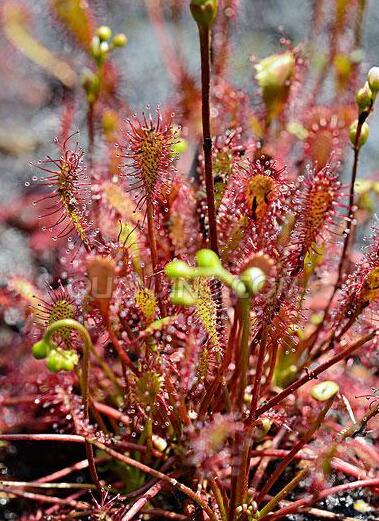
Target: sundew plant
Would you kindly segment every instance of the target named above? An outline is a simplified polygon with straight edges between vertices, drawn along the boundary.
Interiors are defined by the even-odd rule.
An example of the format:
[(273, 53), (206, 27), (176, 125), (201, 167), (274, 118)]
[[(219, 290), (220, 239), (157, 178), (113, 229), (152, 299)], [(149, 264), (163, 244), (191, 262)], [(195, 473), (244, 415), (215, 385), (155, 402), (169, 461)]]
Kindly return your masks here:
[[(363, 179), (359, 169), (378, 104), (379, 66), (363, 61), (362, 39), (366, 0), (326, 0), (314, 2), (308, 41), (294, 43), (281, 32), (274, 55), (252, 59), (248, 90), (235, 86), (229, 69), (241, 14), (239, 0), (142, 0), (175, 91), (166, 104), (129, 107), (120, 93), (124, 78), (116, 56), (128, 52), (128, 34), (114, 32), (101, 18), (107, 3), (78, 0), (48, 0), (46, 4), (56, 31), (81, 52), (81, 62), (74, 62), (64, 50), (48, 49), (34, 30), (27, 2), (2, 0), (1, 27), (9, 49), (34, 63), (61, 88), (59, 131), (46, 156), (25, 166), (32, 172), (18, 209), (1, 212), (2, 223), (8, 220), (25, 231), (37, 261), (46, 267), (49, 280), (13, 274), (0, 289), (1, 309), (5, 333), (1, 335), (0, 414), (0, 503), (5, 520), (39, 521), (167, 519), (201, 521), (258, 521), (321, 519), (377, 519), (379, 486), (378, 413), (379, 230), (375, 214), (379, 181), (372, 175)], [(187, 23), (197, 27), (199, 70), (193, 73), (170, 26)], [(327, 35), (327, 53), (317, 62), (317, 35)]]

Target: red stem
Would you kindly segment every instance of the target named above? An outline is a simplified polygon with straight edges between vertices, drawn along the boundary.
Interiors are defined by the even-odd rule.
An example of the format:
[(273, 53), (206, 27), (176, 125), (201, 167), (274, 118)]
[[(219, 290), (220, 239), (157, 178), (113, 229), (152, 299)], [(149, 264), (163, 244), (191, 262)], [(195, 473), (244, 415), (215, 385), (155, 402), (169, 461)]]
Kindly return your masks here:
[(16, 496), (35, 501), (45, 503), (51, 503), (55, 505), (69, 506), (76, 509), (87, 509), (89, 505), (85, 503), (80, 503), (73, 500), (50, 496), (14, 489), (10, 487), (0, 487), (0, 492), (10, 495)]
[(168, 485), (162, 481), (159, 481), (155, 484), (134, 503), (128, 511), (125, 516), (122, 517), (121, 521), (131, 521), (142, 509), (145, 505), (161, 491), (164, 486)]
[(155, 230), (154, 221), (154, 208), (152, 202), (150, 198), (148, 198), (146, 204), (146, 209), (148, 229), (148, 237), (151, 255), (151, 259), (154, 277), (155, 285), (155, 292), (160, 310), (161, 317), (165, 317), (167, 315), (166, 308), (164, 303), (161, 279), (161, 273), (158, 273), (158, 254)]
[(75, 443), (84, 443), (85, 439), (79, 435), (57, 434), (0, 434), (0, 441), (8, 441), (12, 442), (17, 441), (47, 441)]
[(205, 175), (206, 193), (208, 216), (209, 230), (209, 237), (210, 247), (215, 253), (219, 254), (218, 246), (217, 231), (215, 202), (214, 191), (214, 183), (212, 169), (212, 144), (210, 118), (210, 29), (199, 26), (200, 49), (201, 57), (201, 73), (202, 95), (202, 116), (203, 138), (203, 143), (205, 170)]
[(52, 481), (57, 480), (70, 474), (76, 471), (82, 470), (88, 467), (88, 460), (86, 459), (72, 465), (59, 470), (53, 473), (44, 476), (36, 480), (37, 483), (48, 483)]
[(257, 504), (259, 505), (265, 496), (283, 473), (290, 463), (301, 449), (312, 439), (313, 435), (320, 426), (331, 406), (334, 400), (334, 396), (327, 401), (327, 402), (312, 425), (304, 435), (294, 446), (283, 459), (270, 476), (260, 491), (257, 499), (256, 500)]
[(199, 410), (199, 419), (201, 419), (206, 412), (212, 401), (213, 400), (219, 398), (219, 389), (222, 383), (222, 380), (232, 359), (233, 349), (235, 342), (237, 329), (239, 324), (237, 311), (235, 308), (235, 313), (233, 323), (231, 327), (226, 350), (224, 353), (223, 359), (220, 368), (212, 382), (206, 390), (204, 397), (200, 405)]
[(250, 415), (249, 420), (254, 421), (257, 416), (257, 409), (258, 403), (260, 396), (261, 383), (263, 374), (264, 362), (266, 351), (266, 330), (262, 336), (260, 341), (256, 371), (252, 393), (252, 398), (250, 410)]
[(107, 329), (110, 339), (113, 345), (116, 350), (119, 357), (124, 366), (128, 367), (134, 374), (138, 375), (138, 371), (134, 365), (130, 358), (121, 345), (117, 337), (117, 336), (113, 330), (112, 325), (106, 316), (104, 319), (106, 321)]
[(341, 361), (367, 342), (376, 336), (377, 331), (375, 330), (351, 345), (344, 350), (305, 375), (290, 385), (266, 403), (257, 409), (256, 417), (257, 417), (277, 405), (284, 399), (310, 380), (314, 379), (323, 372), (335, 364)]
[(343, 243), (343, 248), (339, 263), (337, 281), (324, 313), (325, 319), (328, 318), (330, 307), (337, 291), (340, 287), (343, 275), (343, 270), (345, 265), (350, 239), (350, 237), (354, 215), (353, 207), (355, 190), (355, 185), (357, 174), (358, 161), (360, 148), (359, 143), (363, 122), (359, 117), (354, 148), (354, 157), (350, 187), (347, 221)]
[(153, 516), (158, 519), (163, 518), (175, 521), (189, 521), (190, 518), (188, 516), (169, 511), (163, 509), (157, 508), (152, 508), (144, 511), (145, 514), (149, 516)]
[[(332, 468), (340, 472), (342, 472), (357, 479), (365, 479), (367, 476), (367, 472), (363, 469), (356, 466), (339, 458), (335, 457), (331, 461)], [(269, 448), (270, 449), (254, 450), (250, 450), (250, 457), (255, 458), (261, 458), (261, 462), (265, 459), (270, 460), (273, 458), (283, 458), (288, 455), (290, 451), (285, 449), (281, 449)], [(317, 459), (317, 455), (300, 451), (294, 455), (294, 460), (313, 461)], [(254, 481), (253, 486), (257, 489), (256, 484)]]
[(353, 147), (354, 153), (354, 157), (350, 184), (349, 199), (347, 222), (343, 244), (343, 248), (339, 263), (338, 270), (337, 280), (330, 298), (324, 312), (324, 319), (315, 333), (314, 345), (322, 328), (329, 316), (331, 305), (337, 292), (340, 288), (342, 282), (344, 269), (348, 252), (355, 213), (353, 209), (355, 192), (355, 185), (357, 176), (359, 155), (361, 147), (360, 143), (362, 128), (368, 116), (372, 110), (373, 103), (372, 101), (370, 107), (365, 111), (359, 114), (358, 122), (357, 126), (355, 139)]
[(288, 506), (282, 508), (276, 512), (267, 515), (262, 518), (262, 521), (271, 521), (299, 511), (300, 508), (311, 506), (313, 504), (334, 494), (359, 488), (368, 487), (375, 487), (379, 486), (379, 478), (375, 478), (373, 479), (359, 480), (354, 482), (346, 483), (320, 491), (317, 495), (308, 496), (292, 503)]
[(89, 439), (88, 441), (92, 444), (105, 452), (124, 464), (129, 465), (143, 472), (167, 483), (171, 486), (179, 490), (202, 508), (208, 515), (211, 521), (217, 521), (217, 517), (209, 506), (207, 502), (203, 500), (200, 496), (187, 486), (181, 483), (174, 478), (144, 464), (112, 449), (95, 439)]
[[(261, 459), (260, 463), (255, 470), (251, 483), (249, 484), (251, 488), (257, 490), (266, 474), (266, 470), (271, 461), (270, 453), (273, 451), (278, 450), (277, 448), (280, 444), (287, 433), (286, 428), (282, 427), (273, 438), (271, 442), (271, 447), (265, 451), (263, 451), (268, 453), (268, 455)], [(250, 451), (250, 457), (253, 456), (253, 451)]]

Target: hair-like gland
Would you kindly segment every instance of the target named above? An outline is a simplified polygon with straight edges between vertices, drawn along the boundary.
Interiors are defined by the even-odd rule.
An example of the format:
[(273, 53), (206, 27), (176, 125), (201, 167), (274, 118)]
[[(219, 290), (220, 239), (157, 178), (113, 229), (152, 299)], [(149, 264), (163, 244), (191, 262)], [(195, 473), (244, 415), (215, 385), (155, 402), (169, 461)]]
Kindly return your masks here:
[[(34, 316), (37, 325), (45, 329), (50, 325), (59, 320), (66, 319), (75, 319), (77, 313), (77, 309), (75, 303), (67, 294), (62, 286), (56, 290), (49, 290), (49, 299), (48, 301), (38, 298), (38, 302), (36, 306), (34, 306)], [(71, 343), (71, 329), (63, 327), (59, 329), (53, 338), (58, 345), (62, 344), (66, 347), (70, 347)]]
[(154, 211), (156, 201), (166, 205), (171, 186), (171, 178), (175, 170), (175, 156), (172, 147), (177, 140), (175, 131), (172, 126), (172, 118), (165, 123), (158, 106), (156, 122), (154, 122), (149, 109), (147, 117), (143, 114), (142, 124), (136, 115), (133, 122), (128, 119), (129, 129), (123, 134), (127, 141), (126, 147), (122, 147), (124, 152), (123, 158), (128, 159), (126, 175), (130, 175), (135, 181), (131, 183), (131, 190), (136, 191), (135, 197), (137, 202), (136, 211), (146, 203), (146, 212), (148, 231), (148, 237), (150, 249), (152, 270), (154, 275), (156, 293), (160, 310), (162, 317), (167, 312), (163, 296), (161, 277), (158, 268), (159, 261), (156, 234), (156, 224), (157, 218)]
[(155, 198), (164, 201), (170, 189), (170, 181), (175, 169), (174, 165), (176, 157), (172, 149), (177, 140), (176, 133), (172, 126), (172, 121), (171, 117), (165, 122), (158, 107), (157, 110), (157, 117), (155, 122), (149, 110), (147, 116), (143, 112), (142, 121), (135, 115), (133, 121), (128, 119), (129, 127), (124, 133), (127, 143), (122, 149), (123, 153), (122, 157), (128, 160), (126, 173), (136, 180), (130, 184), (132, 190), (136, 192), (137, 210), (147, 201), (153, 202)]
[(199, 224), (196, 213), (196, 196), (194, 188), (186, 179), (176, 179), (175, 184), (177, 188), (175, 198), (170, 206), (170, 211), (167, 215), (170, 238), (175, 256), (188, 255), (194, 254), (196, 250), (200, 248), (201, 244)]
[(232, 172), (233, 161), (233, 157), (230, 151), (221, 149), (216, 151), (213, 158), (213, 169), (215, 193), (216, 206), (218, 207), (220, 203), (229, 177)]
[(240, 129), (227, 132), (223, 135), (216, 137), (213, 149), (213, 172), (216, 209), (218, 209), (228, 182), (229, 178), (232, 174), (236, 162), (245, 151), (244, 147), (240, 145)]
[(153, 291), (147, 288), (140, 288), (135, 294), (135, 298), (136, 304), (148, 322), (151, 322), (155, 318), (157, 307), (157, 300)]
[(196, 295), (195, 309), (196, 315), (208, 336), (208, 342), (203, 346), (199, 355), (198, 363), (196, 373), (198, 380), (202, 380), (208, 376), (210, 369), (216, 362), (220, 362), (221, 358), (221, 347), (218, 334), (217, 313), (216, 305), (212, 294), (212, 290), (211, 286), (212, 282), (206, 279), (199, 278), (194, 280), (193, 285), (193, 289)]
[(75, 234), (89, 251), (88, 224), (84, 216), (84, 211), (82, 207), (82, 198), (88, 190), (88, 184), (82, 164), (83, 151), (76, 146), (74, 150), (67, 149), (67, 139), (63, 144), (61, 156), (57, 159), (50, 158), (49, 156), (47, 160), (38, 162), (36, 167), (49, 175), (41, 180), (41, 184), (53, 189), (50, 194), (39, 199), (37, 203), (48, 201), (53, 203), (52, 205), (44, 208), (48, 212), (40, 218), (45, 218), (57, 215), (55, 223), (48, 227), (49, 229), (58, 228), (58, 232), (53, 238), (54, 240)]
[(135, 396), (139, 404), (150, 408), (155, 406), (157, 398), (163, 387), (163, 376), (156, 372), (151, 370), (148, 370), (138, 378), (135, 382)]
[(281, 223), (287, 210), (287, 200), (289, 192), (289, 188), (283, 176), (284, 169), (277, 166), (274, 161), (263, 156), (259, 159), (249, 160), (239, 163), (230, 179), (218, 212), (219, 234), (223, 261), (227, 263), (229, 269), (238, 270), (238, 266), (253, 253), (262, 251), (272, 255), (275, 250)]
[(200, 278), (194, 280), (193, 287), (197, 297), (195, 305), (197, 315), (199, 318), (201, 323), (208, 334), (211, 344), (215, 347), (219, 347), (219, 344), (217, 332), (217, 312), (215, 303), (212, 297), (212, 291), (210, 285), (210, 281)]
[(341, 185), (338, 179), (338, 174), (331, 171), (329, 165), (323, 169), (305, 179), (305, 187), (301, 187), (295, 203), (297, 203), (296, 220), (290, 240), (290, 250), (287, 256), (285, 256), (285, 263), (294, 274), (303, 267), (304, 258), (306, 254), (312, 246), (328, 229), (329, 225), (333, 224), (333, 218), (336, 214), (336, 206), (341, 196)]
[(365, 256), (363, 260), (348, 277), (341, 289), (341, 294), (337, 305), (334, 311), (333, 316), (334, 323), (340, 325), (344, 322), (349, 322), (362, 313), (366, 308), (372, 304), (376, 305), (379, 300), (379, 257), (376, 249), (377, 245), (375, 241), (370, 250)]
[(312, 243), (316, 238), (319, 233), (319, 229), (322, 227), (325, 217), (333, 207), (332, 205), (333, 201), (333, 194), (330, 190), (325, 190), (325, 186), (319, 185), (311, 188), (309, 196), (308, 213), (306, 216), (306, 223), (307, 225), (304, 240), (308, 250)]

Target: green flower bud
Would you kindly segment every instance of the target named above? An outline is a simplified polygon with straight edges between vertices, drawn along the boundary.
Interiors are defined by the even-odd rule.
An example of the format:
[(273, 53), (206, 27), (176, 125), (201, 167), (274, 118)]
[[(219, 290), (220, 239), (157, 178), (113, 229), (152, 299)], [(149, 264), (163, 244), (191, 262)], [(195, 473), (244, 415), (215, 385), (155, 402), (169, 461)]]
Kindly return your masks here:
[(264, 272), (260, 268), (256, 267), (252, 267), (245, 270), (242, 274), (240, 278), (245, 285), (248, 291), (254, 295), (260, 292), (263, 288), (266, 282), (266, 276)]
[(47, 358), (46, 365), (50, 371), (56, 373), (63, 370), (66, 371), (72, 371), (77, 364), (79, 359), (76, 351), (71, 350), (69, 351), (59, 351), (55, 349), (52, 349), (49, 354)]
[(127, 43), (128, 40), (125, 34), (121, 33), (119, 33), (115, 35), (112, 40), (112, 43), (114, 47), (124, 47)]
[(358, 90), (356, 97), (356, 101), (360, 110), (360, 112), (362, 112), (367, 109), (368, 109), (372, 101), (372, 92), (369, 86), (368, 82), (366, 82), (364, 86), (364, 87)]
[(186, 278), (190, 278), (192, 274), (192, 268), (183, 261), (179, 260), (173, 260), (167, 264), (165, 268), (165, 275), (171, 279)]
[(370, 69), (368, 73), (368, 83), (371, 90), (375, 95), (379, 90), (379, 67), (375, 66)]
[(109, 50), (109, 46), (108, 42), (105, 41), (100, 43), (100, 51), (102, 54), (106, 54)]
[(199, 267), (205, 268), (216, 269), (220, 267), (221, 263), (220, 259), (216, 253), (209, 249), (201, 249), (196, 253), (195, 258), (196, 262)]
[(112, 32), (109, 26), (100, 26), (96, 31), (96, 35), (99, 37), (100, 41), (106, 41), (110, 40), (111, 36), (112, 36)]
[(56, 373), (62, 370), (63, 368), (64, 360), (62, 356), (59, 352), (54, 349), (52, 350), (51, 350), (47, 358), (46, 364), (48, 368), (51, 372)]
[(32, 352), (34, 357), (39, 360), (39, 359), (43, 359), (47, 357), (51, 349), (51, 344), (45, 340), (43, 339), (34, 344), (32, 348)]
[(274, 91), (279, 90), (287, 85), (287, 83), (291, 78), (294, 72), (295, 64), (295, 59), (293, 53), (289, 51), (283, 53), (270, 56), (265, 58), (255, 66), (257, 73), (255, 77), (260, 87), (264, 90)]
[(339, 392), (339, 386), (336, 382), (327, 380), (317, 384), (313, 386), (310, 392), (311, 396), (315, 399), (322, 402), (326, 401), (332, 397)]
[(74, 362), (71, 360), (66, 359), (64, 358), (62, 362), (62, 370), (69, 372), (73, 370), (75, 366)]
[[(359, 147), (365, 144), (369, 136), (369, 127), (367, 123), (363, 123), (361, 130), (360, 137), (358, 145)], [(357, 136), (358, 120), (355, 120), (351, 125), (349, 131), (349, 137), (352, 144), (355, 145), (356, 137)]]
[(77, 364), (78, 362), (78, 356), (76, 352), (74, 351), (65, 351), (62, 355), (62, 370), (68, 371), (72, 371)]
[(216, 18), (218, 10), (218, 0), (191, 0), (190, 7), (191, 13), (194, 19), (199, 26), (205, 28), (210, 28), (213, 24)]
[(171, 302), (175, 305), (187, 307), (194, 305), (196, 302), (196, 296), (186, 282), (182, 281), (177, 281), (172, 292), (170, 296)]

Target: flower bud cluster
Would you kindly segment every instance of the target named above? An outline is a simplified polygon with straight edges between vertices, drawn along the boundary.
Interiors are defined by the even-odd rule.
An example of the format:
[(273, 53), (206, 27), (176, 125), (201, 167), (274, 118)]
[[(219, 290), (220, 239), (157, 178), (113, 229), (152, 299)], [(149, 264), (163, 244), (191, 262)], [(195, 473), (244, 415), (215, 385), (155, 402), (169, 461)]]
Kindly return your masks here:
[(95, 35), (92, 39), (90, 47), (90, 53), (95, 62), (97, 69), (96, 73), (90, 70), (85, 70), (82, 75), (81, 84), (86, 93), (88, 102), (93, 104), (97, 99), (100, 93), (101, 79), (100, 68), (104, 65), (111, 51), (118, 47), (124, 47), (127, 43), (127, 38), (125, 34), (121, 33), (115, 34), (112, 38), (112, 30), (107, 26), (99, 26)]
[(96, 31), (96, 33), (92, 40), (91, 45), (91, 54), (94, 59), (98, 65), (102, 65), (105, 61), (110, 51), (118, 47), (124, 47), (127, 43), (127, 38), (125, 34), (121, 33), (116, 34), (112, 38), (112, 30), (107, 26), (100, 26)]
[(78, 362), (78, 356), (75, 350), (64, 350), (58, 347), (51, 341), (44, 337), (33, 345), (32, 352), (35, 358), (39, 360), (46, 359), (46, 365), (50, 371), (56, 373), (60, 371), (72, 371)]
[(266, 282), (266, 275), (260, 268), (256, 267), (247, 268), (239, 277), (231, 273), (223, 267), (217, 254), (209, 249), (200, 249), (195, 256), (196, 266), (195, 268), (180, 260), (174, 260), (167, 264), (165, 270), (167, 277), (176, 281), (171, 297), (171, 301), (177, 305), (189, 306), (195, 304), (195, 299), (191, 297), (191, 293), (184, 283), (184, 280), (190, 280), (202, 277), (216, 278), (232, 289), (241, 299), (249, 295), (255, 295), (262, 290)]
[(374, 66), (368, 71), (367, 80), (362, 88), (359, 89), (356, 95), (356, 102), (358, 107), (359, 119), (356, 120), (350, 125), (349, 136), (351, 143), (359, 148), (366, 143), (369, 136), (369, 126), (365, 121), (372, 110), (379, 88), (379, 66)]

